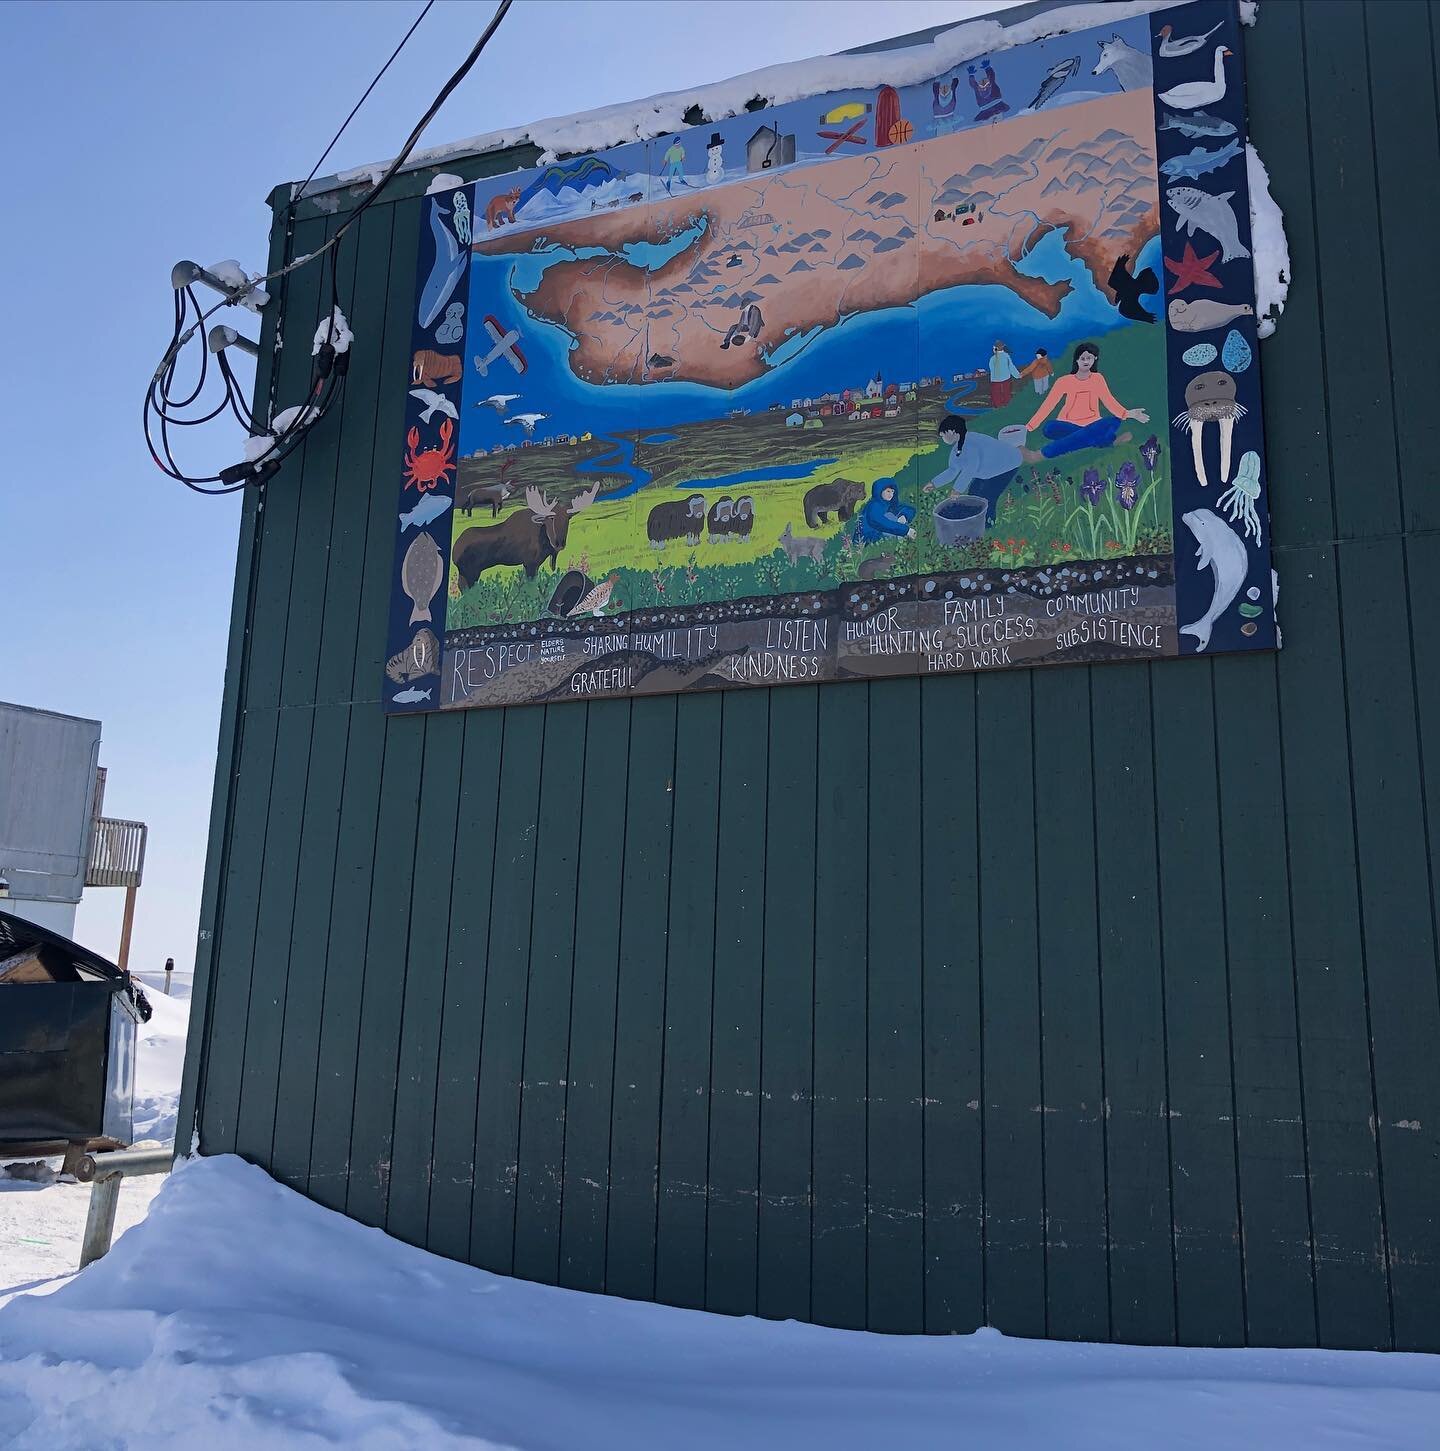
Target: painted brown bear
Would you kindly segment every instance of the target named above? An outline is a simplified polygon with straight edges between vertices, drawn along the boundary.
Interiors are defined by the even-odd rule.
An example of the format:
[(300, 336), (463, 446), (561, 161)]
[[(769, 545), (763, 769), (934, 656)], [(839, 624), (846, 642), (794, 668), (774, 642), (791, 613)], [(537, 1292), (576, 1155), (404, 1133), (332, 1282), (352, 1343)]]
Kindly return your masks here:
[(861, 483), (844, 478), (836, 478), (828, 483), (816, 485), (805, 494), (803, 504), (806, 523), (809, 528), (815, 529), (828, 522), (828, 516), (833, 510), (841, 521), (849, 521), (856, 506), (864, 498), (864, 489)]

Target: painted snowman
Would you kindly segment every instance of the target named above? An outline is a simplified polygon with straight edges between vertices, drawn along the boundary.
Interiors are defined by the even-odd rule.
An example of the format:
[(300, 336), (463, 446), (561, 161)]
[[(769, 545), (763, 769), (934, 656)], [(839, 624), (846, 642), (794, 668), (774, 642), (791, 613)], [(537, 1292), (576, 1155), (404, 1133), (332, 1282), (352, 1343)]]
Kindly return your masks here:
[(723, 140), (719, 132), (713, 133), (707, 148), (706, 180), (708, 184), (714, 184), (720, 182), (723, 178), (724, 165), (723, 160)]

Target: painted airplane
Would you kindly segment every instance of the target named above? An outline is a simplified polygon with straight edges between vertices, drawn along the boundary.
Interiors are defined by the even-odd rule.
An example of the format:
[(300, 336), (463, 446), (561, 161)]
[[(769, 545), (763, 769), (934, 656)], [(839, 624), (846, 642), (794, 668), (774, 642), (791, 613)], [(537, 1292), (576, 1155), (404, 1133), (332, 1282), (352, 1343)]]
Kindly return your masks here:
[(474, 407), (488, 407), (503, 415), (507, 410), (508, 404), (518, 399), (522, 395), (514, 394), (501, 394), (497, 393), (475, 403)]
[(549, 416), (543, 413), (534, 412), (530, 413), (518, 414), (503, 421), (508, 425), (518, 423), (523, 427), (527, 436), (533, 435), (537, 423)]
[(518, 346), (520, 335), (517, 329), (504, 330), (494, 316), (486, 315), (483, 320), (483, 326), (493, 345), (489, 353), (483, 358), (477, 354), (473, 359), (480, 376), (487, 376), (490, 365), (502, 357), (509, 362), (518, 374), (523, 374), (527, 367), (526, 359)]

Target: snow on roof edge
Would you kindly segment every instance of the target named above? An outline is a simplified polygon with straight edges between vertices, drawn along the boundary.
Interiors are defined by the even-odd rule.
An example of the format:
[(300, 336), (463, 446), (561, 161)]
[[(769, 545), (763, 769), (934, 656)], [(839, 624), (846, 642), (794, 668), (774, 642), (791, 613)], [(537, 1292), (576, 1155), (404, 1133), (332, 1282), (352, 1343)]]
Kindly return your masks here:
[[(961, 22), (916, 45), (882, 49), (866, 49), (772, 65), (712, 83), (486, 133), (413, 152), (403, 170), (412, 171), (463, 157), (500, 151), (528, 143), (540, 147), (542, 166), (561, 156), (597, 151), (687, 128), (683, 116), (693, 106), (699, 106), (711, 122), (744, 113), (748, 102), (760, 95), (772, 106), (833, 91), (916, 84), (982, 55), (996, 53), (1051, 36), (1092, 28), (1171, 7), (1185, 0), (1094, 0), (1049, 10), (1006, 24), (1002, 18), (984, 18)], [(308, 199), (361, 182), (374, 184), (390, 164), (389, 160), (352, 168), (312, 182), (303, 194)], [(292, 183), (292, 198), (301, 193)]]

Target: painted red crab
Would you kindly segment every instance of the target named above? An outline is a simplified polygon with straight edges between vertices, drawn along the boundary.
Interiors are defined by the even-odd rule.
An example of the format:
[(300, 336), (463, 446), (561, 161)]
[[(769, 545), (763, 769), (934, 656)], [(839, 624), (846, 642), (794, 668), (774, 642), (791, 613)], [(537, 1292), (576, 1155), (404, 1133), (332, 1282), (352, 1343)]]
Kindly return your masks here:
[(414, 486), (421, 493), (433, 490), (455, 469), (455, 447), (452, 439), (453, 425), (449, 419), (442, 419), (439, 426), (440, 444), (417, 452), (421, 434), (415, 425), (408, 430), (404, 467), (406, 487)]

